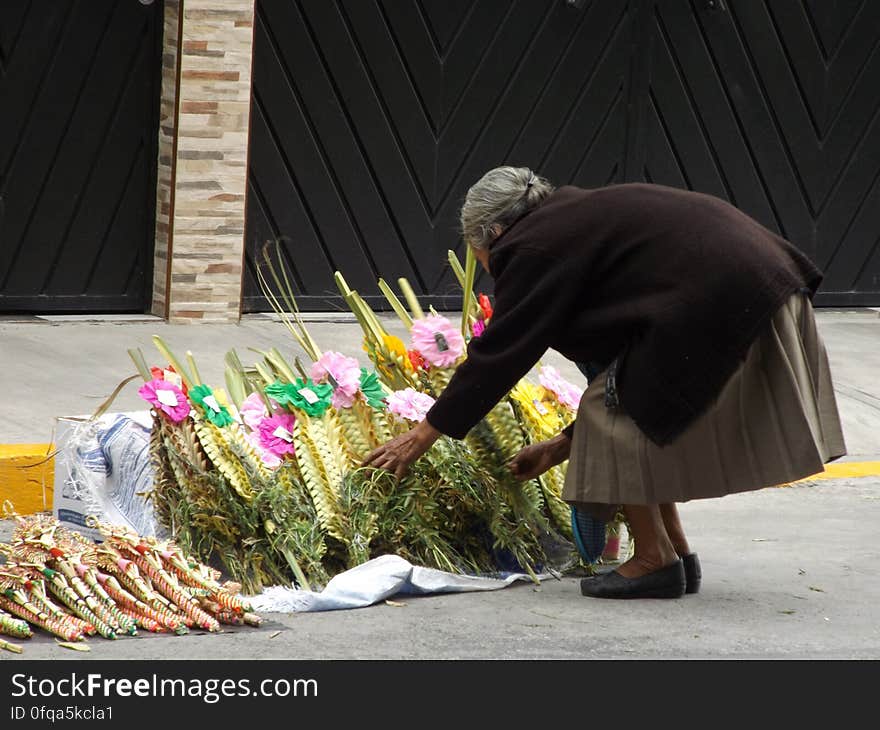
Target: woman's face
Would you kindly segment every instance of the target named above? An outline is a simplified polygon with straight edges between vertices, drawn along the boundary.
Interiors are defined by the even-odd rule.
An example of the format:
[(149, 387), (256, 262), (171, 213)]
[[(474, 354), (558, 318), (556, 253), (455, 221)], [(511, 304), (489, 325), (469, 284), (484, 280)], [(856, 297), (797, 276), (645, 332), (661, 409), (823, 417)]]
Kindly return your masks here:
[(489, 274), (489, 253), (488, 249), (480, 249), (470, 248), (476, 259), (483, 267)]
[[(471, 249), (475, 257), (480, 263), (486, 271), (487, 273), (491, 273), (489, 269), (489, 248), (479, 249), (471, 247)], [(496, 223), (491, 226), (490, 233), (492, 241), (498, 238), (503, 233), (504, 229), (501, 225)]]

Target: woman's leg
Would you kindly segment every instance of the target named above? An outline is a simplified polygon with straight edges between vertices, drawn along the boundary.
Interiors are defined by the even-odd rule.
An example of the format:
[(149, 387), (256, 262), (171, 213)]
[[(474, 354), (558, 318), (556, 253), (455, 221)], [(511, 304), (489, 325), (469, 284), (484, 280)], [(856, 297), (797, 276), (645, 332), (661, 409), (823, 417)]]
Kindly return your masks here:
[(696, 554), (692, 553), (681, 523), (676, 504), (672, 503), (659, 505), (660, 512), (667, 534), (678, 556), (682, 558), (686, 581), (686, 593), (693, 594), (699, 592), (701, 581), (701, 567), (700, 562)]
[(660, 506), (656, 505), (624, 505), (624, 511), (630, 531), (635, 542), (635, 552), (633, 557), (616, 569), (619, 574), (628, 578), (640, 577), (672, 564), (678, 559), (678, 554), (665, 528)]
[(676, 552), (680, 556), (684, 556), (690, 554), (690, 548), (680, 520), (680, 516), (675, 503), (659, 504), (659, 508), (665, 530)]

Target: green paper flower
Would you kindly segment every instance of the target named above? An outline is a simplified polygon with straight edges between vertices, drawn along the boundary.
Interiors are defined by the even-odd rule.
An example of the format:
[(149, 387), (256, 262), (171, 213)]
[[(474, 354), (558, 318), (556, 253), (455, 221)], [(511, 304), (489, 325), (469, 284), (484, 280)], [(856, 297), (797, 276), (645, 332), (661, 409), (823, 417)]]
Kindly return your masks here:
[(190, 388), (188, 394), (191, 402), (199, 407), (208, 421), (219, 427), (224, 427), (230, 425), (234, 420), (226, 407), (219, 404), (214, 397), (212, 389), (208, 386), (203, 384)]
[(377, 410), (383, 410), (388, 406), (384, 400), (386, 394), (375, 372), (368, 372), (365, 368), (361, 368), (360, 388), (369, 406)]
[(298, 378), (293, 384), (276, 381), (265, 388), (266, 395), (283, 405), (298, 409), (310, 416), (317, 417), (322, 417), (330, 406), (333, 391), (333, 387), (330, 383), (316, 384), (310, 379), (304, 381)]
[(289, 405), (291, 402), (291, 397), (292, 385), (276, 380), (275, 382), (265, 387), (264, 391), (265, 395), (274, 400), (281, 405)]

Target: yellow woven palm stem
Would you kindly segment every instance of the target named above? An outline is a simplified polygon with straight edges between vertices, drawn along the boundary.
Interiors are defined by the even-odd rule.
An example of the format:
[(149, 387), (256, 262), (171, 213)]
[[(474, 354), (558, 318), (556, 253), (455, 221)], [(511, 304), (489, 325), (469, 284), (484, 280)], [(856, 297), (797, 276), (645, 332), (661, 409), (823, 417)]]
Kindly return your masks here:
[(521, 426), (510, 404), (507, 399), (503, 399), (491, 410), (486, 419), (492, 429), (501, 452), (501, 456), (505, 461), (511, 458), (525, 446), (525, 437)]
[(387, 351), (387, 358), (392, 361), (394, 366), (392, 370), (395, 385), (397, 389), (403, 389), (409, 387), (414, 387), (416, 384), (410, 370), (408, 359), (398, 354)]
[[(411, 364), (405, 351), (401, 352), (403, 344), (395, 338), (386, 336), (383, 344), (377, 347), (377, 354), (384, 373), (389, 380), (388, 385), (396, 390), (415, 386), (415, 380)], [(394, 349), (388, 344), (394, 342)]]
[(178, 424), (172, 424), (165, 418), (161, 419), (163, 437), (174, 450), (193, 465), (202, 471), (208, 471), (210, 467), (209, 463), (197, 435), (192, 421), (187, 419)]
[[(338, 501), (335, 488), (341, 481), (341, 474), (331, 466), (331, 474), (322, 456), (330, 450), (326, 446), (326, 439), (319, 434), (315, 435), (316, 429), (311, 419), (305, 415), (300, 415), (294, 427), (294, 441), (296, 448), (296, 459), (305, 485), (311, 497), (320, 523), (325, 532), (340, 540), (344, 540), (339, 518)], [(316, 440), (324, 445), (324, 450), (319, 446)]]
[(222, 429), (218, 429), (219, 435), (247, 470), (255, 474), (260, 478), (267, 479), (271, 477), (272, 472), (266, 467), (261, 458), (252, 445), (247, 439), (242, 429), (236, 422)]
[(448, 385), (454, 371), (447, 368), (436, 368), (432, 367), (428, 372), (428, 380), (433, 391), (432, 395), (436, 398), (443, 392)]
[(474, 461), (483, 469), (499, 480), (513, 479), (511, 473), (504, 468), (504, 463), (493, 431), (487, 422), (483, 421), (470, 431), (465, 437), (464, 441), (474, 456)]
[(475, 458), (475, 462), (479, 463), (482, 467), (494, 474), (493, 464), (495, 460), (492, 457), (491, 451), (484, 442), (484, 439), (477, 432), (476, 428), (470, 431), (464, 438), (465, 443), (473, 454)]
[(161, 523), (170, 526), (170, 501), (176, 501), (179, 497), (180, 488), (176, 481), (163, 439), (163, 430), (160, 424), (155, 421), (150, 433), (150, 460), (153, 467), (154, 478), (151, 499), (156, 514)]
[[(181, 490), (182, 494), (186, 494), (188, 490), (188, 477), (180, 460), (176, 458), (169, 458), (168, 463), (169, 468), (173, 476), (173, 480)], [(167, 526), (172, 527), (172, 525)]]
[(205, 493), (204, 471), (197, 472), (195, 467), (181, 454), (175, 451), (175, 446), (167, 436), (164, 440), (165, 454), (170, 470), (173, 475), (173, 489), (158, 493), (156, 503), (163, 506), (159, 512), (160, 516), (164, 516), (165, 522), (175, 540), (180, 540), (190, 547), (197, 538), (197, 525), (188, 521), (182, 523), (178, 518), (178, 507), (182, 502), (196, 508), (211, 500), (212, 496)]
[(383, 383), (389, 388), (393, 390), (405, 389), (407, 387), (411, 387), (411, 383), (407, 382), (401, 374), (400, 368), (394, 362), (389, 360), (390, 354), (387, 358), (379, 352), (372, 362)]
[[(335, 412), (341, 426), (345, 444), (351, 459), (358, 464), (363, 461), (366, 457), (377, 445), (373, 437), (371, 423), (360, 418), (356, 410), (362, 403), (358, 400), (349, 408), (342, 408)], [(365, 403), (363, 407), (369, 408)]]
[[(326, 550), (325, 537), (326, 533), (320, 518), (314, 523), (303, 504), (299, 518), (310, 523), (310, 530), (306, 533), (294, 532), (289, 543), (283, 540), (277, 548), (285, 558), (293, 570), (294, 565), (300, 566), (307, 580), (299, 586), (310, 590), (309, 586), (325, 585), (329, 578), (321, 562)], [(274, 477), (277, 483), (290, 494), (300, 491), (301, 485), (305, 484), (302, 475), (295, 470), (285, 466), (276, 472)]]
[(249, 501), (253, 496), (253, 491), (246, 470), (234, 453), (228, 446), (218, 427), (207, 421), (201, 420), (194, 422), (195, 431), (208, 457), (221, 474), (226, 478), (238, 494), (244, 499)]
[(518, 505), (523, 509), (528, 509), (540, 513), (543, 509), (543, 497), (539, 485), (533, 480), (522, 482), (515, 479), (507, 466), (507, 461), (525, 446), (525, 438), (521, 427), (509, 402), (505, 399), (497, 404), (487, 416), (485, 420), (488, 430), (473, 429), (466, 439), (467, 444), (480, 455), (480, 460), (509, 492), (512, 499), (517, 500), (520, 492), (528, 505)]
[(277, 483), (283, 487), (287, 492), (291, 492), (298, 488), (295, 480), (302, 480), (302, 475), (299, 471), (299, 466), (294, 459), (290, 465), (285, 464), (285, 468), (280, 469), (274, 473), (273, 477)]
[(355, 405), (357, 415), (364, 425), (364, 429), (369, 429), (372, 441), (376, 447), (390, 440), (393, 436), (387, 411), (382, 411), (374, 409), (365, 403), (360, 402)]
[(320, 449), (325, 462), (328, 475), (332, 478), (331, 485), (337, 493), (342, 481), (343, 476), (355, 466), (347, 451), (341, 424), (335, 410), (329, 410), (319, 419), (310, 418), (311, 430), (315, 445)]
[[(511, 392), (511, 400), (517, 416), (525, 431), (528, 443), (539, 443), (556, 435), (562, 429), (562, 420), (552, 403), (548, 406), (543, 403), (541, 397), (543, 390), (523, 379)], [(551, 518), (559, 531), (566, 537), (572, 538), (569, 505), (561, 499), (562, 489), (564, 485), (566, 465), (562, 464), (553, 468), (541, 476), (539, 480), (546, 505)]]
[(545, 503), (543, 492), (537, 481), (533, 479), (521, 483), (522, 492), (530, 506), (540, 513), (542, 511)]

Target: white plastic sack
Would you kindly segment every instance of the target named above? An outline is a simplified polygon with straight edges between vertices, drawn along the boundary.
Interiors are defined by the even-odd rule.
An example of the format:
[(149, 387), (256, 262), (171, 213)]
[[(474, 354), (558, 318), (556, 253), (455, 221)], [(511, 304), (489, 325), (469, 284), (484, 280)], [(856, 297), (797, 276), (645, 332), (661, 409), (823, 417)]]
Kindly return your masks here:
[[(509, 575), (501, 579), (461, 575), (413, 565), (401, 557), (394, 555), (383, 555), (335, 576), (320, 593), (277, 586), (265, 589), (262, 594), (248, 599), (256, 611), (273, 612), (313, 612), (366, 607), (399, 594), (411, 594), (452, 593), (493, 590), (504, 588), (519, 580), (532, 580), (528, 575), (519, 573)], [(547, 579), (551, 574), (539, 574), (538, 579)]]
[(61, 523), (93, 539), (102, 539), (97, 531), (86, 526), (87, 517), (92, 516), (113, 524), (127, 526), (143, 536), (163, 537), (165, 532), (155, 519), (151, 502), (144, 495), (152, 490), (153, 471), (149, 453), (150, 416), (148, 412), (107, 414), (96, 420), (77, 418), (59, 419), (56, 440), (55, 494), (53, 500), (53, 513)]

